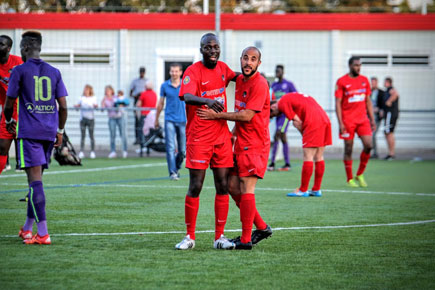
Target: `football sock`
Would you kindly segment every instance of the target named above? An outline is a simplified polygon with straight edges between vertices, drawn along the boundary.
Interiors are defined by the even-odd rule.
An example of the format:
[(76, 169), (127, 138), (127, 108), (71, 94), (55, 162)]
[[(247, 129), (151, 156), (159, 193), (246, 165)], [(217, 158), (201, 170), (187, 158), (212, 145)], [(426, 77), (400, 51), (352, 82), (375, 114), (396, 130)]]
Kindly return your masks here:
[(283, 143), (283, 153), (285, 161), (285, 164), (290, 164), (289, 157), (289, 150), (288, 143)]
[(365, 169), (370, 158), (370, 153), (365, 153), (367, 152), (362, 151), (360, 155), (360, 162), (359, 167), (357, 172), (357, 176), (358, 176), (364, 173)]
[(199, 197), (194, 198), (186, 195), (185, 202), (185, 221), (187, 229), (187, 234), (191, 236), (189, 237), (194, 240), (195, 240), (195, 231), (197, 215), (199, 207)]
[(47, 221), (45, 220), (43, 221), (39, 221), (41, 222), (37, 223), (37, 231), (39, 236), (42, 237), (48, 234), (47, 225)]
[[(258, 230), (263, 230), (267, 228), (267, 225), (262, 218), (257, 209), (256, 208), (254, 220), (254, 224)], [(243, 195), (231, 195), (232, 198), (235, 202), (237, 207), (240, 208), (240, 204), (241, 196)]]
[(215, 197), (215, 240), (219, 239), (222, 233), (223, 235), (224, 231), (224, 230), (227, 219), (229, 207), (229, 195), (222, 195), (216, 194)]
[(0, 155), (0, 174), (1, 174), (5, 167), (7, 162), (7, 155)]
[[(46, 220), (45, 203), (45, 196), (43, 188), (43, 185), (41, 181), (35, 181), (30, 183), (30, 192), (28, 202), (28, 217), (31, 218), (35, 218), (36, 222), (39, 223)], [(29, 216), (29, 207), (31, 212), (33, 212), (33, 217), (31, 213)]]
[(275, 160), (278, 147), (279, 142), (277, 141), (276, 140), (273, 144), (272, 151), (271, 162), (273, 163)]
[(301, 185), (299, 189), (302, 192), (306, 192), (308, 189), (309, 183), (312, 175), (313, 169), (313, 161), (304, 161), (303, 164), (302, 168)]
[(316, 191), (320, 190), (323, 177), (325, 169), (325, 164), (324, 160), (316, 162), (315, 163), (315, 175), (314, 184), (312, 188), (312, 191)]
[(33, 229), (33, 223), (36, 221), (34, 220), (36, 219), (32, 218), (27, 217), (26, 220), (25, 225), (24, 223), (23, 230), (26, 231), (32, 231)]
[(255, 195), (251, 193), (247, 193), (242, 195), (240, 205), (240, 219), (242, 223), (242, 231), (241, 242), (243, 243), (247, 243), (251, 241), (251, 235), (253, 224), (256, 209), (255, 204)]
[(345, 168), (347, 179), (348, 182), (350, 180), (353, 179), (352, 166), (353, 161), (351, 160), (343, 160), (343, 161)]

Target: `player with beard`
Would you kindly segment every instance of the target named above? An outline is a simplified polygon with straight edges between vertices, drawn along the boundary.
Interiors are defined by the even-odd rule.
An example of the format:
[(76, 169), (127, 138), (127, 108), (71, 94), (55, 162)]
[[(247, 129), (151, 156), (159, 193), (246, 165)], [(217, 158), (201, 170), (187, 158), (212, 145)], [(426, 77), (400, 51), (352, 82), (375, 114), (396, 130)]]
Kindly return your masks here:
[(195, 231), (199, 202), (199, 197), (206, 173), (206, 169), (210, 166), (213, 172), (216, 191), (215, 202), (215, 230), (214, 249), (232, 249), (236, 246), (224, 236), (224, 229), (227, 219), (229, 204), (228, 186), (227, 182), (229, 170), (233, 167), (231, 135), (226, 120), (202, 120), (196, 115), (196, 111), (201, 108), (209, 108), (217, 112), (226, 112), (227, 108), (226, 88), (230, 81), (235, 80), (237, 76), (224, 62), (218, 61), (220, 54), (220, 44), (218, 38), (213, 33), (208, 33), (202, 36), (200, 43), (200, 49), (203, 59), (193, 64), (187, 68), (183, 76), (179, 95), (181, 100), (185, 100), (187, 117), (186, 132), (186, 166), (189, 170), (189, 187), (185, 199), (185, 220), (187, 231), (185, 238), (175, 246), (176, 249), (183, 250), (194, 248), (195, 244)]
[[(351, 57), (348, 62), (349, 66), (349, 73), (343, 76), (337, 80), (335, 93), (336, 101), (336, 113), (339, 124), (339, 138), (344, 140), (344, 162), (347, 178), (347, 184), (351, 187), (358, 187), (358, 182), (360, 187), (368, 187), (363, 175), (370, 157), (370, 152), (372, 148), (372, 132), (376, 127), (370, 95), (371, 95), (370, 83), (367, 77), (360, 75), (361, 63), (359, 57)], [(353, 178), (352, 161), (353, 139), (356, 131), (361, 140), (363, 145), (363, 149), (360, 155), (360, 164), (355, 179)]]
[(269, 87), (266, 80), (257, 70), (261, 62), (261, 52), (255, 47), (247, 47), (242, 53), (240, 60), (243, 75), (238, 76), (236, 83), (235, 112), (219, 112), (209, 109), (201, 109), (196, 112), (202, 120), (226, 120), (235, 121), (235, 133), (236, 139), (234, 147), (234, 155), (235, 165), (229, 179), (230, 188), (236, 188), (229, 191), (233, 194), (240, 192), (240, 196), (233, 199), (239, 200), (240, 216), (242, 224), (242, 235), (240, 239), (235, 239), (235, 249), (251, 250), (255, 239), (255, 243), (272, 235), (272, 229), (261, 220), (262, 226), (251, 234), (255, 219), (260, 217), (256, 208), (255, 199), (255, 189), (258, 179), (262, 179), (266, 171), (270, 146), (269, 126), (270, 108), (270, 100)]
[[(6, 128), (4, 113), (4, 106), (6, 97), (6, 93), (8, 88), (9, 80), (12, 69), (16, 66), (22, 64), (22, 61), (20, 57), (14, 55), (10, 55), (10, 51), (12, 47), (13, 43), (12, 39), (6, 35), (1, 35), (0, 38), (0, 104), (2, 107), (2, 113), (0, 123), (0, 175), (7, 163), (7, 156), (11, 145), (13, 140), (15, 139), (15, 135), (8, 132)], [(13, 118), (17, 120), (17, 106), (16, 101), (13, 106)]]

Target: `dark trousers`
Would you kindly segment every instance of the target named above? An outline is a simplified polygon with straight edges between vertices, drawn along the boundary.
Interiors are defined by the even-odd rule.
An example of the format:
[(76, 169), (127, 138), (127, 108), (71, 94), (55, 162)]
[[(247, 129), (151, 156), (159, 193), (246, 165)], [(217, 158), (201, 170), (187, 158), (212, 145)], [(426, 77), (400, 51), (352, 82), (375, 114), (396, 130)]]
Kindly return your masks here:
[(90, 137), (91, 143), (91, 151), (94, 151), (95, 149), (94, 129), (94, 127), (95, 121), (90, 119), (83, 118), (80, 122), (81, 136), (80, 151), (83, 151), (84, 149), (86, 132), (86, 128), (88, 128), (88, 132)]

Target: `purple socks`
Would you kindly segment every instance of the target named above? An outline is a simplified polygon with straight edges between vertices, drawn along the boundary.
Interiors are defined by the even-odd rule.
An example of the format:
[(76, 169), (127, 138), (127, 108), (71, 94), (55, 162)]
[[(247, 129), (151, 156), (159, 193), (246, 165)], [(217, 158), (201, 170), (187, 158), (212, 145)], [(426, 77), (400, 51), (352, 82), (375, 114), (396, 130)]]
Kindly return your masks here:
[(39, 236), (44, 236), (48, 234), (47, 229), (46, 219), (45, 204), (45, 196), (43, 188), (43, 185), (41, 181), (35, 181), (30, 184), (30, 189), (28, 202), (27, 217), (26, 223), (24, 227), (32, 220), (37, 221), (38, 232)]
[(285, 162), (285, 164), (290, 164), (289, 157), (289, 150), (288, 143), (283, 143), (283, 151)]

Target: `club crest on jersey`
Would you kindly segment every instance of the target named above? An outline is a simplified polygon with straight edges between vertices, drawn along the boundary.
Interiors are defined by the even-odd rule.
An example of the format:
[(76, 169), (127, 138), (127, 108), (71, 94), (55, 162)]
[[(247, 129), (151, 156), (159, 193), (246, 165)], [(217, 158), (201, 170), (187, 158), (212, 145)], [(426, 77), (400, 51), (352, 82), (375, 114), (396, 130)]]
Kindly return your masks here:
[(225, 81), (225, 77), (222, 73), (222, 81)]
[(186, 85), (190, 82), (190, 77), (188, 76), (186, 76), (183, 81), (183, 84)]
[(245, 90), (243, 93), (243, 98), (246, 98), (247, 94), (247, 92)]

